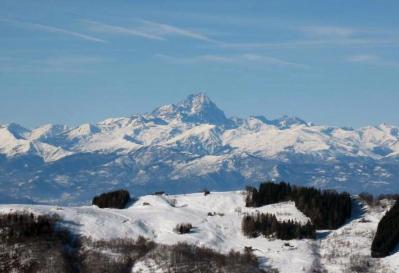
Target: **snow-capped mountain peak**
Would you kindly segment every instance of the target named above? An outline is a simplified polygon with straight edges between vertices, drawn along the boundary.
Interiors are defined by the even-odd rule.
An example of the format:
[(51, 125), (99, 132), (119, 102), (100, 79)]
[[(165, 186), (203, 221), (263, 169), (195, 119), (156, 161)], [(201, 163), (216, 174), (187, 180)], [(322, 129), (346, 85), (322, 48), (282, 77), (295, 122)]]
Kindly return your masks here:
[(51, 124), (47, 124), (36, 128), (32, 130), (29, 136), (30, 139), (35, 140), (40, 140), (50, 138), (54, 136), (58, 135), (69, 130), (69, 127), (66, 125)]
[(180, 108), (190, 109), (190, 112), (194, 114), (214, 108), (218, 108), (217, 107), (210, 99), (206, 94), (201, 92), (201, 93), (194, 94), (190, 95), (184, 100), (178, 103), (177, 106)]
[(30, 132), (29, 130), (16, 123), (9, 123), (9, 124), (2, 126), (0, 126), (0, 128), (2, 127), (15, 137), (17, 139), (25, 139)]
[(42, 128), (36, 131), (31, 131), (15, 123), (12, 123), (5, 126), (0, 126), (0, 154), (4, 154), (8, 157), (18, 157), (26, 155), (31, 156), (36, 156), (40, 157), (43, 161), (48, 162), (57, 160), (62, 158), (72, 153), (64, 150), (64, 149), (42, 142), (38, 140), (41, 136), (50, 131), (51, 126), (44, 126), (48, 129), (47, 131)]
[(168, 120), (177, 118), (182, 120), (183, 122), (198, 123), (205, 123), (221, 125), (225, 125), (231, 123), (226, 117), (223, 111), (217, 107), (215, 103), (211, 101), (209, 97), (204, 93), (198, 93), (190, 95), (185, 99), (179, 102), (175, 105), (173, 104), (162, 106), (158, 108), (153, 111), (153, 115), (158, 116), (164, 118)]
[(97, 126), (90, 124), (85, 124), (78, 126), (79, 127), (73, 129), (68, 132), (68, 136), (71, 138), (77, 138), (75, 137), (85, 136), (98, 133), (100, 132), (100, 130)]
[(284, 115), (282, 117), (271, 120), (270, 120), (263, 116), (253, 116), (253, 118), (255, 118), (263, 122), (264, 124), (273, 125), (279, 128), (280, 129), (287, 129), (293, 126), (302, 125), (308, 126), (313, 124), (309, 123), (297, 117), (293, 116)]
[(289, 128), (294, 125), (307, 125), (309, 124), (305, 121), (299, 118), (294, 116), (294, 117), (286, 115), (283, 116), (283, 117), (276, 119), (272, 121), (275, 125), (282, 129), (285, 129)]

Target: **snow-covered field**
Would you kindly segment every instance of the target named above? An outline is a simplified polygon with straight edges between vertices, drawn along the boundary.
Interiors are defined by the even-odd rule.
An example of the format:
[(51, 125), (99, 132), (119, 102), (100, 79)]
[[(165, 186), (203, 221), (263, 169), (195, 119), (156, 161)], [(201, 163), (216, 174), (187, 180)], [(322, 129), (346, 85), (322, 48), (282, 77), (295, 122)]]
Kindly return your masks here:
[[(295, 208), (294, 202), (287, 202), (255, 208), (245, 208), (244, 192), (236, 192), (213, 192), (206, 196), (202, 193), (182, 195), (150, 195), (139, 198), (134, 204), (123, 210), (109, 209), (100, 209), (94, 206), (72, 207), (64, 207), (33, 205), (0, 205), (0, 213), (21, 210), (42, 214), (59, 214), (63, 219), (62, 224), (77, 234), (89, 237), (95, 240), (118, 238), (136, 238), (141, 235), (162, 244), (173, 244), (182, 241), (201, 246), (209, 247), (223, 253), (228, 253), (231, 249), (243, 251), (244, 247), (250, 246), (255, 250), (254, 254), (258, 257), (262, 267), (270, 266), (276, 268), (281, 272), (309, 272), (316, 265), (321, 265), (329, 272), (344, 272), (352, 255), (359, 254), (369, 257), (371, 241), (379, 220), (384, 215), (384, 210), (370, 209), (359, 211), (349, 223), (334, 232), (320, 232), (318, 240), (299, 240), (285, 241), (269, 239), (262, 237), (251, 239), (244, 237), (241, 231), (241, 219), (245, 213), (266, 212), (275, 214), (279, 220), (294, 219), (303, 223), (307, 222), (308, 218)], [(387, 258), (379, 260), (378, 269), (374, 272), (387, 272), (382, 270), (383, 266), (397, 273), (399, 269), (399, 252)], [(172, 231), (178, 223), (190, 223), (195, 227), (192, 233), (180, 235)], [(137, 264), (138, 269), (146, 266)], [(209, 212), (217, 214), (209, 217)]]

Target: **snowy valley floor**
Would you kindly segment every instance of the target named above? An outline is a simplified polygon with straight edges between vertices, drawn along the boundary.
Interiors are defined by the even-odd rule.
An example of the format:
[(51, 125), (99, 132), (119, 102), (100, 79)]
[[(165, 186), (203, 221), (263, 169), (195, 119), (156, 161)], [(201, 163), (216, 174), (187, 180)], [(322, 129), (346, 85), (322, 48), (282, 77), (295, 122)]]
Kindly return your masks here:
[[(281, 273), (309, 272), (399, 272), (399, 252), (383, 259), (370, 259), (370, 246), (379, 221), (389, 206), (371, 208), (367, 207), (355, 206), (352, 219), (345, 225), (334, 231), (318, 231), (318, 240), (293, 240), (289, 241), (275, 240), (262, 237), (251, 239), (244, 236), (241, 231), (241, 221), (244, 213), (261, 212), (275, 214), (279, 220), (294, 219), (303, 223), (307, 222), (308, 218), (297, 210), (293, 202), (287, 202), (265, 206), (258, 208), (245, 208), (244, 192), (213, 192), (207, 196), (202, 193), (182, 195), (150, 195), (141, 197), (130, 206), (124, 210), (108, 209), (100, 209), (94, 206), (74, 207), (62, 207), (35, 205), (0, 205), (0, 213), (5, 213), (19, 211), (26, 211), (38, 214), (58, 214), (63, 220), (61, 224), (76, 234), (96, 240), (108, 240), (118, 238), (137, 238), (141, 235), (160, 244), (171, 245), (181, 242), (208, 247), (222, 253), (227, 253), (232, 249), (242, 252), (245, 247), (252, 247), (260, 262), (261, 268), (277, 268)], [(136, 263), (131, 272), (153, 272), (157, 265), (148, 260)], [(179, 235), (173, 231), (176, 225), (182, 223), (190, 223), (195, 227), (191, 233)], [(359, 271), (364, 264), (369, 271)]]

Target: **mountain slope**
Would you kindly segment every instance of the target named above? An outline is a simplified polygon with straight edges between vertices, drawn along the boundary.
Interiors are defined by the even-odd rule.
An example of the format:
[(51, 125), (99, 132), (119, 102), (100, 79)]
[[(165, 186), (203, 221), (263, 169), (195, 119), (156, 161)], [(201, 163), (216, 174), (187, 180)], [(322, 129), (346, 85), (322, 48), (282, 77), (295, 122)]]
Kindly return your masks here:
[(272, 120), (260, 116), (245, 118), (229, 118), (202, 92), (177, 103), (159, 107), (150, 113), (123, 118), (112, 118), (93, 124), (83, 124), (72, 128), (62, 125), (46, 125), (30, 131), (16, 124), (0, 126), (0, 193), (16, 199), (28, 196), (35, 201), (66, 204), (85, 203), (94, 194), (114, 188), (126, 187), (136, 194), (144, 194), (159, 190), (165, 190), (172, 193), (187, 192), (205, 188), (224, 190), (237, 189), (269, 179), (290, 181), (298, 184), (332, 188), (353, 192), (370, 191), (376, 193), (399, 191), (399, 128), (386, 124), (355, 129), (315, 125), (295, 117), (283, 117)]

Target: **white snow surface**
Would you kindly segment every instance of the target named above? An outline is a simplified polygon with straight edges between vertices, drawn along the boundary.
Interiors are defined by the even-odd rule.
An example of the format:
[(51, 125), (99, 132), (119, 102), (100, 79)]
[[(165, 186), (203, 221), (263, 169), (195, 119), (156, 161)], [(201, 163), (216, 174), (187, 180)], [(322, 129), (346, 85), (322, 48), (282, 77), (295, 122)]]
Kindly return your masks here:
[[(201, 193), (178, 195), (149, 195), (141, 197), (126, 209), (101, 209), (95, 206), (69, 207), (64, 207), (37, 205), (0, 205), (0, 213), (20, 211), (32, 212), (36, 214), (58, 214), (63, 218), (61, 225), (69, 229), (74, 233), (97, 240), (103, 239), (107, 240), (115, 238), (135, 238), (142, 236), (159, 243), (171, 245), (181, 242), (208, 247), (222, 253), (227, 253), (232, 249), (243, 252), (244, 247), (251, 246), (259, 260), (261, 267), (271, 266), (278, 269), (282, 273), (308, 272), (315, 263), (320, 264), (327, 272), (336, 273), (344, 272), (347, 267), (352, 256), (359, 255), (370, 258), (370, 251), (371, 243), (379, 221), (389, 208), (389, 203), (384, 209), (364, 207), (361, 213), (354, 213), (352, 219), (339, 229), (332, 231), (319, 231), (318, 240), (296, 240), (284, 241), (265, 237), (247, 238), (241, 233), (241, 219), (247, 213), (272, 213), (281, 221), (290, 219), (304, 223), (310, 220), (294, 206), (294, 202), (284, 202), (256, 208), (247, 208), (244, 201), (245, 193), (237, 190), (232, 192), (211, 192), (208, 196)], [(379, 265), (375, 272), (399, 272), (399, 251), (383, 259), (374, 259)], [(138, 262), (131, 272), (163, 272), (156, 270), (156, 265), (149, 260)], [(173, 231), (174, 227), (181, 223), (191, 223), (194, 228), (192, 233), (180, 235)], [(216, 213), (216, 216), (208, 216), (209, 212)]]
[[(182, 195), (150, 195), (141, 197), (131, 206), (123, 210), (111, 209), (100, 209), (96, 206), (74, 207), (62, 207), (35, 205), (0, 205), (0, 213), (6, 213), (12, 211), (28, 211), (37, 214), (59, 214), (63, 219), (63, 225), (77, 234), (90, 237), (96, 240), (118, 238), (136, 238), (141, 235), (156, 242), (171, 245), (181, 241), (200, 246), (205, 246), (227, 254), (231, 249), (242, 251), (246, 245), (253, 247), (263, 266), (273, 266), (283, 272), (294, 272), (299, 268), (309, 269), (313, 260), (313, 255), (310, 240), (294, 240), (289, 242), (293, 247), (289, 250), (284, 246), (285, 242), (280, 240), (272, 240), (261, 237), (253, 239), (246, 238), (241, 231), (241, 221), (244, 213), (254, 213), (259, 212), (275, 214), (279, 220), (293, 219), (304, 223), (308, 222), (308, 218), (295, 208), (294, 203), (288, 202), (270, 205), (257, 208), (246, 208), (245, 205), (243, 192), (213, 192), (206, 196), (202, 193)], [(172, 230), (180, 223), (191, 223), (194, 227), (194, 232), (187, 234), (179, 235)], [(208, 216), (208, 212), (216, 212), (216, 216)], [(145, 267), (145, 264), (140, 264), (136, 269)]]

